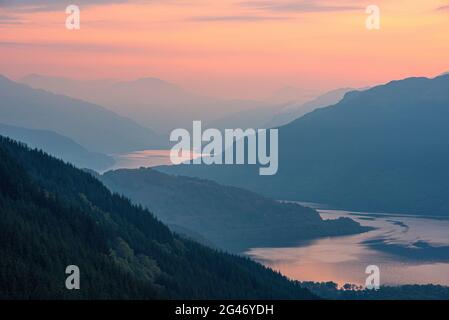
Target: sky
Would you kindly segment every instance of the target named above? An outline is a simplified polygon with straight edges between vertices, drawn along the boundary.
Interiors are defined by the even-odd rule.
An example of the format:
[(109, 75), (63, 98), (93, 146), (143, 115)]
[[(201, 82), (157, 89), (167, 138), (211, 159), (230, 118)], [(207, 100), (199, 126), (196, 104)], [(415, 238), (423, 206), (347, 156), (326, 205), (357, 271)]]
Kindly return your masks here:
[[(449, 0), (314, 0), (220, 0), (215, 1), (187, 0), (0, 0), (0, 73), (16, 80), (31, 73), (82, 79), (110, 78), (120, 80), (128, 80), (145, 77), (154, 77), (175, 83), (189, 90), (211, 96), (260, 99), (283, 87), (293, 87), (304, 92), (320, 92), (342, 87), (363, 87), (411, 76), (434, 76), (449, 70)], [(81, 12), (81, 30), (69, 30), (65, 28), (66, 6), (72, 4), (79, 5)], [(377, 5), (380, 9), (380, 30), (368, 30), (365, 25), (368, 15), (365, 11), (368, 5)]]

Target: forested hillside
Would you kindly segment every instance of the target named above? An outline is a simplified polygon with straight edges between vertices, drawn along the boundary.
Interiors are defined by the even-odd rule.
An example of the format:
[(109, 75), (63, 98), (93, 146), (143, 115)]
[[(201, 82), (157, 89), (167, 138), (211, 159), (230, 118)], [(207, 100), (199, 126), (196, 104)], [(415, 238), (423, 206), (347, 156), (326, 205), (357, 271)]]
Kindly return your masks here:
[(363, 226), (348, 218), (343, 218), (332, 220), (323, 220), (316, 210), (293, 203), (283, 203), (240, 188), (224, 186), (212, 181), (196, 178), (168, 175), (153, 169), (140, 168), (132, 170), (124, 169), (106, 172), (98, 178), (109, 188), (113, 191), (124, 195), (133, 201), (146, 207), (153, 211), (159, 219), (171, 226), (179, 226), (190, 230), (206, 239), (217, 247), (233, 252), (241, 252), (253, 247), (296, 246), (300, 241), (323, 237), (361, 233), (371, 229)]
[[(0, 299), (18, 299), (135, 299), (172, 298), (273, 298), (298, 299), (314, 297), (309, 291), (266, 268), (247, 259), (222, 253), (174, 235), (148, 211), (133, 205), (124, 197), (112, 194), (94, 177), (39, 151), (34, 151), (0, 136)], [(80, 268), (81, 290), (66, 290), (65, 285), (65, 270), (68, 265), (76, 265)]]

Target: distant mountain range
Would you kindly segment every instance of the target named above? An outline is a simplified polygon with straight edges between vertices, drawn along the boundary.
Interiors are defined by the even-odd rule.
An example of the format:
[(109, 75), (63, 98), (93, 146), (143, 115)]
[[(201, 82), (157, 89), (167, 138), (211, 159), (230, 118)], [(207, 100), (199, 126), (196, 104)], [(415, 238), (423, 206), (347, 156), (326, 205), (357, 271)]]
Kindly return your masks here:
[(87, 168), (99, 171), (101, 171), (111, 167), (115, 162), (112, 157), (102, 154), (89, 151), (69, 138), (63, 136), (51, 131), (30, 129), (23, 128), (5, 125), (0, 123), (0, 135), (22, 142), (33, 148), (40, 149), (58, 158), (71, 163), (80, 168)]
[(101, 105), (116, 113), (130, 118), (137, 122), (141, 125), (152, 129), (161, 134), (166, 134), (175, 128), (190, 128), (193, 120), (202, 120), (205, 126), (214, 121), (218, 121), (228, 128), (234, 128), (231, 118), (229, 122), (223, 121), (230, 115), (251, 110), (254, 115), (258, 110), (274, 106), (265, 102), (246, 100), (232, 100), (213, 98), (196, 94), (183, 89), (176, 85), (156, 78), (144, 78), (133, 81), (118, 81), (106, 80), (82, 81), (64, 78), (35, 75), (29, 75), (20, 81), (37, 89), (43, 89), (58, 94), (62, 94)]
[(67, 137), (86, 148), (101, 153), (117, 153), (136, 150), (160, 148), (164, 143), (159, 136), (150, 130), (125, 117), (116, 114), (98, 105), (32, 88), (26, 85), (17, 83), (0, 75), (0, 115), (1, 123), (8, 125), (31, 129), (50, 130)]
[(267, 128), (267, 123), (269, 124), (281, 111), (285, 105), (274, 105), (276, 106), (262, 107), (233, 113), (222, 118), (209, 122), (205, 127), (216, 128), (220, 130), (236, 128), (240, 128), (244, 129), (249, 128)]
[[(208, 126), (213, 128), (217, 128), (222, 130), (228, 128), (275, 128), (286, 124), (316, 109), (338, 103), (344, 96), (347, 92), (355, 90), (348, 88), (342, 88), (327, 92), (305, 102), (301, 102), (304, 98), (300, 100), (279, 100), (284, 102), (278, 102), (275, 106), (264, 107), (237, 112), (211, 122)], [(295, 97), (291, 91), (295, 88), (288, 88), (288, 93)]]
[(21, 82), (37, 89), (42, 89), (57, 94), (61, 94), (101, 105), (116, 113), (129, 118), (144, 126), (155, 130), (159, 133), (165, 135), (175, 128), (189, 128), (193, 120), (202, 120), (204, 127), (217, 128), (221, 130), (228, 128), (266, 128), (284, 125), (315, 109), (337, 103), (343, 98), (344, 94), (354, 89), (342, 88), (325, 93), (315, 98), (308, 98), (311, 94), (305, 94), (299, 89), (292, 87), (286, 87), (279, 90), (264, 102), (248, 100), (227, 100), (198, 95), (185, 90), (174, 84), (155, 78), (143, 78), (133, 81), (96, 80), (86, 81), (32, 74), (22, 78)]
[(321, 237), (336, 236), (359, 233), (370, 230), (349, 219), (323, 220), (315, 210), (291, 203), (281, 203), (240, 188), (222, 186), (214, 182), (194, 178), (169, 176), (155, 170), (143, 169), (109, 171), (98, 177), (102, 182), (114, 192), (125, 195), (135, 202), (150, 209), (163, 222), (171, 226), (178, 226), (184, 228), (184, 233), (188, 235), (187, 229), (194, 232), (193, 238), (199, 239), (197, 235), (206, 240), (217, 247), (238, 253), (254, 247), (278, 247), (296, 245), (301, 241)]
[(300, 88), (292, 86), (284, 86), (279, 88), (263, 99), (263, 101), (269, 102), (273, 104), (283, 104), (297, 102), (295, 103), (301, 104), (313, 99), (313, 98), (317, 96), (317, 92), (314, 90)]
[[(0, 136), (0, 299), (259, 299), (312, 299), (317, 297), (297, 283), (290, 281), (283, 276), (248, 259), (219, 252), (203, 246), (174, 234), (148, 211), (132, 205), (128, 199), (112, 193), (91, 175), (38, 151), (34, 151)], [(76, 265), (80, 270), (80, 280), (81, 290), (69, 290), (65, 289), (66, 269), (68, 265)]]
[(279, 169), (277, 175), (260, 177), (256, 166), (193, 166), (185, 165), (159, 168), (165, 172), (212, 179), (224, 184), (243, 187), (277, 199), (296, 200), (324, 203), (343, 208), (372, 211), (414, 213), (434, 215), (449, 215), (449, 209), (449, 78), (449, 74), (432, 79), (424, 78), (410, 78), (374, 87), (364, 91), (353, 91), (346, 94), (342, 101), (332, 106), (318, 109), (286, 125), (279, 128)]

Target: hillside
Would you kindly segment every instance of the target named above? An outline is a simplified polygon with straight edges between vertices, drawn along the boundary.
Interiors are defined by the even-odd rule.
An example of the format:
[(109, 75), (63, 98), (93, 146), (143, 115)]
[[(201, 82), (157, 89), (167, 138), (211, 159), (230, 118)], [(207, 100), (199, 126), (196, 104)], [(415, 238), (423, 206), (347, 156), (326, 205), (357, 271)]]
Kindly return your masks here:
[[(0, 254), (0, 299), (97, 299), (218, 298), (305, 299), (314, 297), (307, 290), (264, 267), (247, 259), (218, 252), (173, 234), (148, 211), (133, 205), (125, 198), (112, 193), (90, 174), (79, 170), (41, 152), (31, 150), (8, 139), (0, 137)], [(78, 265), (81, 272), (81, 290), (68, 291), (64, 286), (66, 276), (65, 269), (67, 265)]]
[(187, 177), (166, 175), (155, 170), (142, 168), (134, 170), (119, 170), (106, 172), (98, 178), (113, 191), (128, 197), (136, 203), (149, 208), (160, 220), (169, 225), (180, 226), (202, 236), (216, 246), (234, 252), (240, 252), (253, 247), (276, 247), (296, 245), (301, 241), (321, 237), (353, 234), (370, 230), (349, 219), (323, 220), (315, 210), (291, 203), (281, 203), (240, 188), (223, 186), (211, 181)]
[(354, 91), (346, 94), (342, 101), (333, 106), (319, 109), (302, 117), (279, 129), (279, 169), (277, 175), (269, 177), (260, 177), (255, 166), (182, 166), (159, 168), (167, 172), (216, 180), (221, 183), (246, 188), (278, 199), (317, 202), (350, 209), (378, 212), (400, 212), (414, 214), (449, 215), (449, 172), (447, 164), (449, 160), (449, 75), (432, 78), (411, 78), (392, 82), (363, 91)]
[(125, 117), (120, 116), (98, 105), (41, 90), (34, 89), (28, 86), (10, 80), (0, 75), (0, 115), (1, 123), (8, 125), (32, 129), (49, 130), (69, 138), (89, 150), (107, 154), (155, 148), (161, 146), (160, 137), (150, 130)]
[(25, 143), (31, 148), (35, 148), (40, 149), (58, 158), (71, 163), (80, 168), (88, 168), (100, 171), (111, 167), (114, 163), (114, 159), (109, 156), (95, 152), (91, 152), (68, 138), (51, 131), (43, 130), (36, 130), (17, 127), (5, 125), (0, 123), (0, 135)]

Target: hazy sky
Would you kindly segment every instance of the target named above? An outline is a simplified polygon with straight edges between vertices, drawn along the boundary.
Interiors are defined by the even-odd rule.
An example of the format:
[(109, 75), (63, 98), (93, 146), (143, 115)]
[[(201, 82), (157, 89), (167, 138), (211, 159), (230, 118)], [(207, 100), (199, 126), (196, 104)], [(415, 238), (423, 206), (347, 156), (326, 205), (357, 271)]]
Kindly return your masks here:
[[(433, 76), (449, 69), (449, 0), (375, 0), (371, 1), (351, 0), (316, 1), (268, 0), (151, 0), (69, 0), (0, 0), (0, 73), (15, 79), (33, 73), (91, 79), (98, 78), (130, 79), (150, 76), (176, 83), (188, 89), (210, 95), (237, 97), (263, 97), (284, 86), (293, 86), (306, 91), (333, 89), (339, 87), (360, 87), (414, 75)], [(70, 31), (65, 28), (65, 7), (70, 4), (79, 4), (81, 11), (81, 31)], [(372, 3), (381, 8), (381, 30), (368, 31), (365, 27), (365, 8)]]

